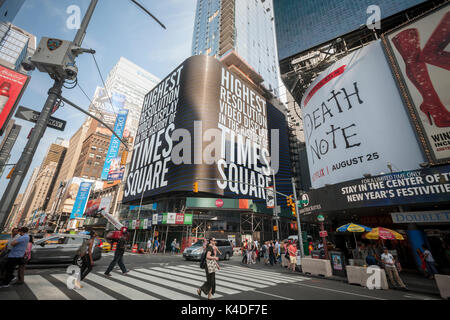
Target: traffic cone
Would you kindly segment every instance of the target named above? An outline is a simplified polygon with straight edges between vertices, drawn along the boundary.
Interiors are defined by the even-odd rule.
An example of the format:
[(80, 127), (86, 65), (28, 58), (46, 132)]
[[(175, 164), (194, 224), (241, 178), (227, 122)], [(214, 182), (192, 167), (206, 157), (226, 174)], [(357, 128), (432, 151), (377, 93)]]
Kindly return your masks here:
[(114, 242), (113, 246), (112, 251), (116, 251), (117, 247), (117, 242)]
[(139, 245), (135, 244), (132, 249), (132, 253), (137, 253), (138, 247), (138, 246)]

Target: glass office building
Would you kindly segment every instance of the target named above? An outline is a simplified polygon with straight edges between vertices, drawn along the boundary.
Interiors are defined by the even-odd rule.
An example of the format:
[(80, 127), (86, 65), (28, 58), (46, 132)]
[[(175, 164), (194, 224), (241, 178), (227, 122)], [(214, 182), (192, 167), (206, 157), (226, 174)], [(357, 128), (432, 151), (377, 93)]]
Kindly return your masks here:
[(280, 86), (279, 77), (279, 71), (276, 42), (272, 0), (198, 0), (197, 5), (193, 39), (192, 44), (192, 55), (209, 55), (220, 59), (233, 50), (264, 79), (263, 85), (268, 89), (272, 89), (275, 96), (279, 96), (278, 90)]
[(36, 49), (36, 37), (22, 29), (8, 22), (0, 22), (0, 64), (1, 64), (7, 67), (23, 73), (28, 73), (22, 68), (21, 64), (27, 55), (33, 55)]
[(12, 22), (16, 16), (23, 4), (24, 4), (25, 0), (0, 0), (0, 22)]
[(295, 0), (274, 0), (274, 7), (278, 46), (279, 59), (282, 60), (338, 37), (358, 29), (362, 26), (366, 25), (368, 19), (372, 16), (373, 12), (367, 13), (369, 6), (376, 5), (380, 8), (381, 19), (388, 17), (426, 1), (424, 0), (379, 0), (375, 1), (371, 0)]

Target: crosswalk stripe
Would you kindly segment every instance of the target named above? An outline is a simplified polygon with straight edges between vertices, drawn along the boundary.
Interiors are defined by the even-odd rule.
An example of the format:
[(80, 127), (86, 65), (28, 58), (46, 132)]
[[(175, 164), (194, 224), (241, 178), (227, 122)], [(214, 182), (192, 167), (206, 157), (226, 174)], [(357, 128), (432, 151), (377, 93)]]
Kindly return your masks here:
[(30, 290), (31, 290), (38, 300), (70, 300), (70, 298), (66, 295), (59, 289), (52, 284), (52, 283), (41, 276), (38, 275), (26, 276), (26, 284)]
[[(216, 279), (225, 280), (223, 281), (232, 282), (236, 282), (242, 285), (252, 287), (261, 288), (265, 288), (268, 286), (272, 285), (273, 283), (262, 284), (258, 282), (255, 282), (249, 281), (243, 277), (235, 275), (232, 276), (226, 275), (221, 274), (220, 271), (216, 273)], [(190, 268), (193, 272), (199, 273), (200, 272), (195, 269), (193, 269), (189, 267), (186, 268)], [(204, 272), (201, 273), (204, 274)]]
[[(85, 282), (83, 284), (83, 288), (79, 290), (76, 290), (76, 292), (87, 300), (116, 300), (115, 298), (107, 294), (93, 286)], [(64, 283), (66, 283), (68, 275), (66, 274), (59, 274), (57, 275), (51, 275), (51, 276)]]
[[(192, 297), (196, 294), (196, 287), (189, 286), (176, 282), (159, 278), (151, 275), (151, 272), (146, 269), (137, 269), (128, 273), (135, 277), (141, 278), (141, 279), (149, 281), (179, 290), (184, 292), (191, 293), (193, 296), (188, 296), (177, 293), (183, 296), (180, 300), (198, 300), (198, 298)], [(161, 289), (167, 290), (168, 289), (160, 288)], [(158, 291), (157, 294), (161, 294)]]
[[(287, 283), (293, 282), (297, 281), (293, 279), (289, 279), (281, 278), (277, 277), (276, 274), (269, 276), (268, 276), (261, 274), (245, 272), (243, 273), (239, 270), (239, 274), (245, 274), (245, 277), (249, 279), (255, 279), (255, 281), (257, 281), (261, 279), (266, 279), (269, 281), (277, 283)], [(231, 268), (223, 268), (220, 273), (233, 275), (236, 274), (236, 270)]]
[(107, 288), (110, 290), (120, 294), (133, 300), (159, 300), (152, 296), (134, 289), (117, 282), (104, 278), (94, 273), (90, 273), (87, 278), (91, 281), (102, 286)]
[[(168, 289), (140, 280), (130, 277), (121, 275), (115, 271), (113, 274), (113, 278), (125, 282), (153, 293), (160, 296), (173, 300), (192, 300), (193, 298), (184, 294), (179, 293), (179, 292)], [(128, 274), (134, 277), (137, 277), (141, 279), (148, 280), (152, 279), (142, 277), (140, 273), (131, 270)]]
[[(228, 281), (221, 281), (223, 280), (217, 278), (217, 274), (216, 277), (216, 281), (217, 287), (226, 287), (231, 288), (242, 291), (248, 291), (253, 289), (252, 287), (246, 286), (242, 286), (238, 284)], [(197, 272), (192, 270), (187, 270), (185, 271), (189, 272), (189, 276), (191, 277), (195, 276), (197, 278), (204, 280), (206, 279), (204, 271)], [(179, 272), (184, 274), (183, 271), (179, 270), (179, 267), (175, 267), (169, 266), (168, 269), (174, 269), (169, 271), (174, 272)], [(254, 288), (258, 287), (259, 289), (259, 284)], [(266, 286), (261, 286), (262, 289)]]
[(291, 277), (287, 275), (281, 274), (277, 272), (265, 271), (266, 270), (253, 269), (237, 266), (229, 266), (228, 264), (227, 268), (233, 268), (237, 270), (239, 272), (253, 272), (262, 275), (272, 276), (275, 275), (278, 277), (287, 279), (291, 280), (292, 279), (296, 279), (309, 280), (309, 278), (301, 276), (297, 274), (292, 274), (292, 277)]
[[(162, 268), (157, 267), (155, 268), (151, 268), (152, 274), (154, 274), (160, 277), (171, 279), (181, 282), (183, 282), (194, 285), (198, 288), (200, 288), (206, 280), (205, 278), (201, 281), (194, 280), (195, 277), (191, 276), (193, 275), (185, 275), (185, 277), (177, 276), (175, 275), (169, 270)], [(221, 287), (217, 289), (216, 288), (216, 292), (219, 292), (232, 295), (240, 293), (240, 291), (238, 291), (226, 288)]]
[(253, 276), (249, 274), (243, 273), (239, 273), (238, 275), (235, 271), (231, 270), (227, 271), (228, 270), (221, 269), (219, 272), (224, 275), (253, 282), (260, 283), (266, 285), (272, 285), (275, 283), (288, 283), (288, 281), (284, 280), (274, 279), (272, 278), (268, 279), (264, 277), (260, 276)]

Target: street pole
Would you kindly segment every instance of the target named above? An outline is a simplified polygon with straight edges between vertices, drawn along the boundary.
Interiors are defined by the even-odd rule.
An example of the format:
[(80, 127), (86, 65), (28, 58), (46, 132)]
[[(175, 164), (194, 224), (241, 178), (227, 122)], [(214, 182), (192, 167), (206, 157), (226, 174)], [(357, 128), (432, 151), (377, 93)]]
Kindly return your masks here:
[(275, 172), (276, 171), (272, 170), (273, 174), (273, 178), (274, 196), (274, 216), (276, 220), (277, 234), (277, 238), (278, 242), (280, 240), (279, 227), (279, 218), (277, 202), (277, 196), (276, 185)]
[[(142, 209), (142, 205), (144, 193), (143, 191), (142, 194), (139, 208), (137, 220), (138, 222), (140, 218), (141, 207)], [(134, 232), (133, 241), (132, 246), (134, 246), (136, 237), (136, 235), (139, 229), (135, 229)]]
[(293, 193), (294, 195), (295, 205), (297, 216), (298, 232), (298, 236), (301, 253), (301, 254), (302, 259), (305, 255), (304, 254), (304, 247), (302, 235), (301, 223), (300, 218), (300, 214), (298, 204), (297, 192), (294, 178), (292, 178)]
[[(31, 165), (34, 155), (41, 140), (46, 130), (53, 108), (62, 92), (62, 88), (66, 79), (54, 79), (55, 81), (53, 86), (48, 92), (48, 97), (45, 103), (38, 120), (32, 132), (25, 148), (18, 163), (6, 190), (5, 191), (0, 202), (0, 230), (4, 226), (16, 198), (19, 192), (26, 175)], [(83, 40), (92, 15), (99, 0), (91, 0), (90, 5), (83, 19), (81, 26), (74, 39), (74, 45), (81, 46)]]

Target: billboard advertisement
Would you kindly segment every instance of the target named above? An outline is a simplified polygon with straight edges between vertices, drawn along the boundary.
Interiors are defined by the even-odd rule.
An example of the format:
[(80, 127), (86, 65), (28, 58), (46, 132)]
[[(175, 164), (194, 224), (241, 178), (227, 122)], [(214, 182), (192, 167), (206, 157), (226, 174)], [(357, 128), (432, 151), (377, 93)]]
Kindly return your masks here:
[(450, 165), (426, 169), (402, 172), (363, 179), (359, 179), (326, 187), (318, 190), (313, 190), (303, 195), (302, 199), (307, 201), (308, 204), (299, 212), (305, 215), (330, 212), (333, 211), (343, 211), (353, 208), (358, 208), (392, 206), (426, 203), (430, 205), (441, 202), (449, 202), (450, 198)]
[(368, 174), (376, 176), (389, 171), (387, 170), (404, 171), (418, 169), (424, 158), (384, 54), (380, 40), (352, 53), (331, 66), (316, 79), (305, 94), (301, 106), (304, 121), (305, 139), (312, 187), (316, 189), (324, 186), (364, 177)]
[(74, 219), (83, 217), (83, 216), (88, 200), (92, 185), (94, 185), (90, 182), (81, 182), (76, 199), (75, 200), (70, 218), (70, 219)]
[(87, 203), (85, 211), (85, 216), (88, 217), (94, 216), (99, 212), (99, 208), (101, 199), (97, 199), (93, 200), (89, 200)]
[(450, 163), (450, 54), (448, 50), (448, 45), (450, 41), (450, 5), (448, 4), (383, 36), (383, 40), (395, 75), (399, 83), (400, 90), (405, 101), (409, 115), (415, 127), (425, 153), (430, 163)]
[[(111, 163), (114, 159), (118, 157), (121, 142), (114, 134), (111, 139), (110, 145), (106, 157), (103, 170), (101, 176), (101, 180), (108, 180), (108, 176), (110, 171)], [(128, 114), (128, 110), (125, 109), (121, 109), (118, 114), (117, 117), (114, 129), (114, 132), (122, 139), (126, 123)]]
[[(280, 172), (289, 172), (289, 161), (283, 163), (287, 168), (279, 168), (279, 136), (274, 134), (272, 144), (268, 117), (271, 106), (252, 84), (248, 83), (229, 70), (214, 58), (206, 56), (195, 56), (186, 60), (145, 97), (142, 112), (124, 192), (124, 203), (138, 201), (143, 193), (146, 198), (159, 194), (177, 191), (192, 192), (193, 183), (199, 181), (199, 191), (226, 197), (245, 198), (266, 201), (266, 187), (272, 184), (271, 167)], [(290, 159), (288, 151), (281, 156)], [(273, 126), (280, 125), (280, 121), (273, 121)]]
[(29, 76), (22, 74), (10, 69), (0, 65), (0, 137), (5, 129), (8, 121), (14, 112), (17, 105), (29, 81)]
[(119, 157), (111, 160), (111, 162), (107, 178), (106, 180), (109, 181), (120, 181), (122, 180), (125, 173), (125, 169), (126, 169), (125, 165), (122, 165), (122, 159), (123, 158)]

